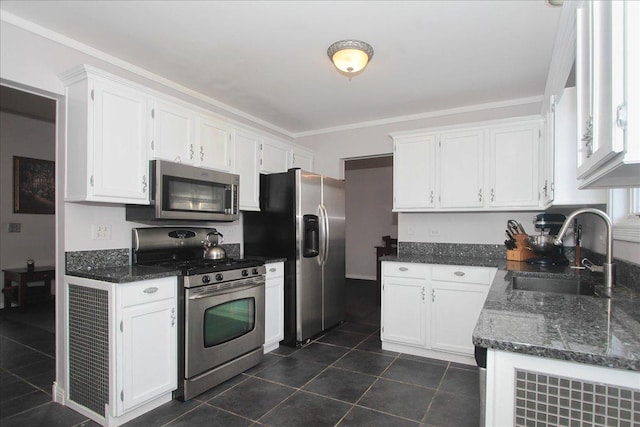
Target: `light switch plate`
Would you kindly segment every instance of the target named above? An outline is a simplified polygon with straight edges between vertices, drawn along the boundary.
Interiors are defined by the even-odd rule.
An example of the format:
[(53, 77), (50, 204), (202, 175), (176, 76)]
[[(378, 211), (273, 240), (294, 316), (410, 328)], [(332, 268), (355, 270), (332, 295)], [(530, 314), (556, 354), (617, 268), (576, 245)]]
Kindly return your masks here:
[(21, 231), (21, 223), (8, 223), (7, 225), (7, 229), (9, 233), (20, 233)]

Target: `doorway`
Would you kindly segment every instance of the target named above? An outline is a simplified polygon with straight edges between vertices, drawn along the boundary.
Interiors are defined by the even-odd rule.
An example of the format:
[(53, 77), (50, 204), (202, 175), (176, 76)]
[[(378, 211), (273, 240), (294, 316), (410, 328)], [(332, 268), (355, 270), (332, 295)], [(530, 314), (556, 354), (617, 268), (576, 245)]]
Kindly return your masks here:
[[(17, 305), (17, 286), (6, 290), (14, 307), (4, 307), (5, 297), (0, 298), (0, 305), (4, 319), (23, 323), (55, 334), (55, 305), (50, 287), (38, 279), (48, 274), (36, 274), (44, 270), (55, 270), (55, 252), (56, 226), (54, 189), (55, 184), (56, 134), (56, 100), (4, 85), (0, 85), (0, 187), (0, 221), (2, 225), (0, 249), (0, 269), (15, 271), (26, 268), (29, 263), (36, 268), (33, 282), (28, 283), (27, 302), (32, 303), (33, 309), (21, 310)], [(8, 275), (3, 273), (3, 286)]]

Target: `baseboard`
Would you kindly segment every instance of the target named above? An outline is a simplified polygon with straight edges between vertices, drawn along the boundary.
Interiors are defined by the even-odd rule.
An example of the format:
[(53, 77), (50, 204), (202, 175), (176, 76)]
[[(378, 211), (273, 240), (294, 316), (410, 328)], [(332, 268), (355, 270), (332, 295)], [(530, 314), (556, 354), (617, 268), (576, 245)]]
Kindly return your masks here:
[(346, 277), (348, 279), (352, 279), (365, 280), (374, 281), (376, 280), (376, 276), (361, 275), (347, 274)]

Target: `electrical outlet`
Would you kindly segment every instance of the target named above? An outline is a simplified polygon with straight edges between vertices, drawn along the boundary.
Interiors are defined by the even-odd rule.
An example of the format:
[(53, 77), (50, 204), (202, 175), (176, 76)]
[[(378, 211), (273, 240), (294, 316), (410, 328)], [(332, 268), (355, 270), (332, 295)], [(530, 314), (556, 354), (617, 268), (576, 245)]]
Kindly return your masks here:
[(440, 230), (438, 229), (431, 229), (430, 231), (430, 235), (433, 237), (439, 237), (440, 235)]
[(110, 240), (111, 238), (111, 226), (109, 225), (94, 225), (96, 224), (92, 225), (92, 240)]
[(21, 231), (21, 223), (8, 223), (7, 226), (7, 231), (10, 233), (20, 233)]

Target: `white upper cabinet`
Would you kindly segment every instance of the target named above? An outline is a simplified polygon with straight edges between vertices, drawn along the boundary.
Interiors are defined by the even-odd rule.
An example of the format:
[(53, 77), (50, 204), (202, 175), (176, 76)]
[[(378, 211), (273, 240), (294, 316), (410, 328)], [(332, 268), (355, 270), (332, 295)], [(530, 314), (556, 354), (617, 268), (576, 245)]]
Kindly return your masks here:
[(290, 168), (299, 168), (305, 171), (313, 172), (314, 168), (313, 164), (314, 156), (312, 152), (307, 150), (301, 149), (294, 146), (291, 150), (291, 157)]
[(146, 96), (136, 89), (93, 72), (93, 68), (82, 68), (73, 70), (61, 78), (66, 85), (67, 111), (67, 120), (65, 201), (81, 201), (144, 204), (149, 204), (149, 173), (147, 148), (148, 134), (148, 106)]
[(394, 190), (393, 211), (418, 211), (428, 208), (435, 207), (435, 201), (437, 196), (435, 192), (435, 160), (436, 136), (432, 134), (423, 134), (412, 136), (394, 137), (394, 151), (393, 184)]
[(261, 151), (260, 168), (261, 172), (266, 173), (273, 173), (284, 172), (288, 170), (290, 153), (290, 146), (274, 139), (264, 137), (260, 147)]
[(564, 205), (607, 204), (607, 190), (591, 189), (579, 190), (580, 181), (576, 177), (575, 168), (571, 160), (576, 159), (576, 87), (565, 88), (560, 100), (553, 96), (547, 117), (547, 137), (545, 141), (545, 155), (548, 156), (545, 162), (545, 176), (542, 188), (542, 194), (546, 208), (551, 205), (559, 206)]
[(261, 136), (247, 130), (237, 128), (236, 132), (234, 168), (234, 172), (240, 176), (239, 193), (239, 206), (241, 210), (259, 210), (259, 162), (260, 152), (259, 148), (262, 141)]
[(234, 130), (228, 124), (210, 117), (204, 116), (199, 116), (197, 122), (196, 159), (195, 165), (199, 166), (228, 172), (232, 170), (232, 164), (234, 144)]
[(488, 165), (489, 177), (487, 202), (490, 207), (535, 207), (539, 205), (539, 183), (538, 179), (539, 165), (539, 154), (540, 126), (539, 122), (533, 122), (492, 129), (489, 130), (489, 150)]
[(577, 176), (582, 180), (580, 188), (607, 188), (640, 186), (640, 146), (638, 142), (640, 122), (640, 31), (637, 26), (640, 21), (640, 4), (636, 1), (585, 1), (577, 10), (576, 74), (578, 115), (577, 124)]
[(193, 111), (174, 104), (157, 100), (153, 102), (152, 110), (151, 114), (153, 122), (153, 132), (151, 148), (152, 158), (161, 159), (177, 163), (181, 163), (193, 165), (196, 161), (195, 132), (196, 113)]
[(483, 206), (483, 173), (484, 169), (483, 160), (483, 153), (484, 139), (482, 130), (471, 130), (473, 131), (443, 133), (440, 137), (439, 143), (440, 157), (439, 165), (440, 169), (440, 184), (439, 207), (444, 208), (477, 208)]
[(454, 211), (502, 210), (515, 209), (522, 210), (541, 207), (539, 173), (540, 119), (535, 116), (494, 122), (478, 123), (457, 128), (393, 134), (394, 144), (394, 211), (428, 211), (433, 210)]

